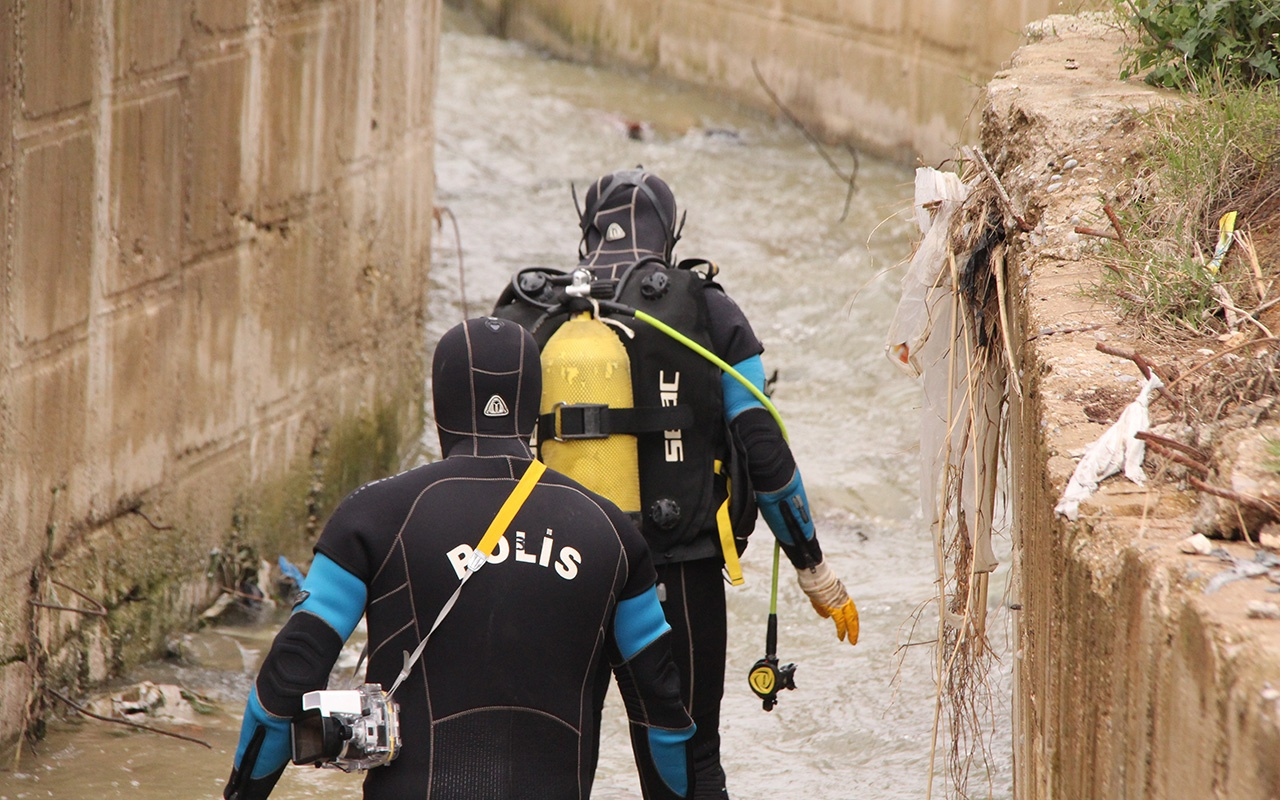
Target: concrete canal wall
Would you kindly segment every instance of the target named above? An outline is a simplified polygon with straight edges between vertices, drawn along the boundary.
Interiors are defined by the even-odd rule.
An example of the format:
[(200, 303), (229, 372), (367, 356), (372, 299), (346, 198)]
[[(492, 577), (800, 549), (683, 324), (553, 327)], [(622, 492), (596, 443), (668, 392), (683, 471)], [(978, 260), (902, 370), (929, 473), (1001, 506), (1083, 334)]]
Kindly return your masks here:
[(0, 4), (0, 121), (0, 498), (0, 741), (10, 740), (47, 700), (40, 686), (73, 691), (160, 652), (167, 634), (182, 627), (264, 558), (307, 558), (315, 526), (343, 491), (394, 468), (421, 426), (425, 292), (433, 224), (432, 105), (440, 10), (436, 0), (160, 0), (143, 3), (106, 0), (3, 0)]
[(473, 11), (499, 34), (531, 42), (562, 56), (593, 62), (627, 65), (676, 80), (710, 87), (747, 105), (778, 112), (756, 76), (752, 63), (781, 102), (817, 135), (907, 163), (937, 163), (953, 155), (955, 145), (975, 139), (983, 86), (1018, 45), (1021, 26), (1047, 14), (1097, 5), (1086, 0), (902, 0), (896, 2), (852, 0), (448, 0)]
[[(1010, 286), (1011, 344), (1022, 391), (1011, 396), (1013, 498), (1017, 620), (1014, 713), (1017, 796), (1024, 799), (1217, 798), (1272, 800), (1280, 794), (1280, 622), (1249, 611), (1276, 605), (1274, 585), (1263, 576), (1212, 586), (1230, 566), (1219, 558), (1181, 552), (1204, 497), (1168, 474), (1169, 459), (1146, 450), (1146, 487), (1113, 476), (1081, 507), (1078, 521), (1070, 521), (1053, 511), (1082, 454), (1137, 396), (1139, 374), (1133, 362), (1098, 351), (1098, 344), (1145, 354), (1156, 365), (1179, 364), (1157, 339), (1139, 330), (1096, 290), (1105, 268), (1098, 256), (1101, 239), (1076, 233), (1076, 227), (1109, 230), (1104, 202), (1122, 208), (1150, 137), (1142, 115), (1186, 100), (1135, 80), (1119, 81), (1119, 31), (1084, 19), (1055, 18), (1033, 29), (1033, 42), (1015, 52), (1010, 69), (997, 74), (986, 89), (981, 143), (1017, 208), (1036, 230), (1011, 238), (1006, 272)], [(1257, 550), (1245, 542), (1214, 541), (1242, 562), (1254, 562)], [(1152, 424), (1183, 418), (1163, 397), (1151, 405)], [(1196, 363), (1222, 345), (1209, 338), (1197, 344)]]

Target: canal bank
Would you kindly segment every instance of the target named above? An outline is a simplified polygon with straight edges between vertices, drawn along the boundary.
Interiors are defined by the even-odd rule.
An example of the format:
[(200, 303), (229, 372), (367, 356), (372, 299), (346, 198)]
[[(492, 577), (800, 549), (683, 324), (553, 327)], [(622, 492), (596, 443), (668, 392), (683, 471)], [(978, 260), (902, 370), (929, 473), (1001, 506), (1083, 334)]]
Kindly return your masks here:
[(449, 0), (449, 4), (469, 10), (497, 34), (529, 43), (575, 61), (630, 68), (670, 80), (702, 86), (743, 105), (776, 115), (793, 114), (822, 140), (851, 143), (862, 150), (906, 164), (940, 162), (950, 157), (956, 144), (975, 140), (983, 87), (1019, 44), (1022, 25), (1048, 15), (1101, 7), (1104, 0), (901, 0), (895, 3), (854, 0), (574, 0)]
[[(1275, 798), (1280, 789), (1280, 621), (1249, 610), (1274, 606), (1278, 597), (1264, 570), (1244, 579), (1239, 564), (1258, 563), (1257, 529), (1248, 541), (1213, 541), (1214, 554), (1187, 553), (1181, 544), (1197, 529), (1207, 495), (1193, 491), (1166, 453), (1147, 448), (1145, 487), (1120, 476), (1107, 479), (1072, 520), (1054, 511), (1086, 447), (1100, 438), (1137, 394), (1143, 376), (1130, 353), (1144, 358), (1166, 376), (1190, 373), (1235, 343), (1208, 338), (1189, 347), (1153, 337), (1118, 313), (1119, 303), (1103, 287), (1102, 244), (1114, 229), (1105, 210), (1133, 199), (1150, 135), (1143, 115), (1184, 101), (1174, 94), (1118, 78), (1121, 35), (1111, 26), (1083, 18), (1055, 17), (1029, 27), (1029, 41), (987, 86), (981, 145), (1018, 212), (1032, 229), (1010, 238), (1007, 262), (1010, 345), (1019, 387), (1010, 393), (1011, 461), (1015, 544), (1016, 658), (1015, 739), (1017, 794), (1023, 798)], [(1193, 397), (1185, 383), (1150, 402), (1151, 424), (1174, 436)], [(1269, 423), (1266, 397), (1245, 417), (1244, 429)], [(1186, 439), (1207, 448), (1215, 444), (1208, 426)]]

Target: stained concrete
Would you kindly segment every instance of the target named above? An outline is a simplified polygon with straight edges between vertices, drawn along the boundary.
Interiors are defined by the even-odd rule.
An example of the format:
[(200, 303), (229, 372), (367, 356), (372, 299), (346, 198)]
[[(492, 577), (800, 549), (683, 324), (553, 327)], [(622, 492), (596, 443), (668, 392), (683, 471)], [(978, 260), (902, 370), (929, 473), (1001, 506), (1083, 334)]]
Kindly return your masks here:
[(434, 195), (432, 105), (440, 11), (437, 0), (274, 2), (267, 0), (167, 0), (149, 3), (7, 0), (0, 4), (0, 120), (0, 360), (0, 524), (6, 532), (0, 555), (0, 741), (9, 740), (47, 705), (41, 686), (72, 692), (162, 652), (169, 633), (182, 627), (262, 558), (306, 559), (319, 522), (342, 492), (391, 470), (421, 429), (424, 373), (422, 341)]
[[(1247, 616), (1248, 602), (1275, 599), (1265, 578), (1238, 581), (1215, 592), (1207, 591), (1209, 580), (1226, 566), (1215, 558), (1182, 553), (1177, 545), (1191, 533), (1198, 497), (1174, 481), (1156, 478), (1157, 466), (1148, 454), (1149, 484), (1142, 488), (1117, 475), (1082, 505), (1077, 522), (1053, 513), (1081, 451), (1108, 427), (1085, 412), (1086, 398), (1102, 391), (1136, 397), (1138, 373), (1132, 363), (1098, 351), (1100, 341), (1124, 349), (1144, 348), (1142, 333), (1091, 289), (1101, 283), (1100, 240), (1076, 233), (1076, 226), (1108, 229), (1103, 203), (1116, 203), (1145, 147), (1143, 114), (1183, 102), (1177, 95), (1119, 78), (1120, 34), (1115, 28), (1086, 19), (1055, 17), (1031, 29), (1031, 40), (987, 86), (981, 142), (1018, 210), (1035, 229), (1011, 239), (1008, 264), (1012, 345), (1022, 393), (1011, 398), (1013, 505), (1016, 622), (1014, 716), (1018, 798), (1220, 798), (1268, 800), (1280, 796), (1280, 623)], [(1220, 544), (1240, 559), (1253, 561), (1252, 549), (1241, 542)]]
[(1018, 46), (1021, 26), (1048, 14), (1098, 5), (1092, 0), (903, 0), (895, 3), (858, 0), (481, 0), (450, 0), (473, 11), (497, 33), (539, 45), (556, 54), (578, 60), (635, 67), (660, 76), (711, 88), (745, 105), (780, 114), (754, 71), (809, 130), (828, 141), (851, 143), (874, 154), (909, 163), (937, 163), (951, 156), (956, 145), (976, 139), (983, 86)]

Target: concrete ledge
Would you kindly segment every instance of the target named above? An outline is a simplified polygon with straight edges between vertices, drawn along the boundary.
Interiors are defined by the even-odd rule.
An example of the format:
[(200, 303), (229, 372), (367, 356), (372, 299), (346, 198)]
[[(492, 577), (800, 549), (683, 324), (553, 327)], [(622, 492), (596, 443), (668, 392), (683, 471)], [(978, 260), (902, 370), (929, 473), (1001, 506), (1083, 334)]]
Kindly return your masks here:
[[(1016, 591), (1022, 608), (1018, 621), (1015, 733), (1018, 793), (1021, 798), (1275, 798), (1280, 786), (1280, 622), (1250, 619), (1244, 612), (1249, 599), (1275, 599), (1264, 579), (1237, 581), (1210, 595), (1203, 591), (1209, 578), (1224, 567), (1218, 560), (1181, 554), (1176, 544), (1189, 535), (1196, 498), (1165, 482), (1141, 488), (1120, 477), (1110, 478), (1082, 508), (1079, 522), (1069, 523), (1052, 511), (1083, 447), (1101, 435), (1108, 424), (1090, 421), (1083, 409), (1097, 393), (1132, 399), (1138, 390), (1133, 363), (1097, 352), (1099, 339), (1133, 347), (1139, 333), (1081, 292), (1100, 279), (1101, 265), (1090, 256), (1096, 244), (1073, 232), (1076, 225), (1107, 227), (1102, 209), (1142, 147), (1140, 113), (1178, 98), (1135, 82), (1118, 81), (1118, 35), (1109, 28), (1073, 18), (1054, 18), (1034, 28), (1039, 41), (1017, 51), (1010, 67), (988, 85), (982, 142), (1014, 201), (1037, 230), (1017, 237), (1009, 256), (1013, 336), (1024, 398), (1012, 403)], [(1227, 545), (1237, 556), (1253, 559), (1244, 543)], [(1073, 170), (1062, 169), (1069, 157), (1080, 162)]]

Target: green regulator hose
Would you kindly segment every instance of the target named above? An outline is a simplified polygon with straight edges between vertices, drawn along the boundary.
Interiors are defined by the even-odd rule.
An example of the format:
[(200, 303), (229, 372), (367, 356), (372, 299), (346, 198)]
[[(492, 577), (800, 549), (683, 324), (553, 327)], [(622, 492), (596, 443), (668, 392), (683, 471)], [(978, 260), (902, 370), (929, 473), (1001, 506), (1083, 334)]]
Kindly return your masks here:
[(786, 427), (777, 409), (767, 396), (747, 378), (718, 356), (680, 332), (645, 312), (638, 310), (633, 310), (635, 317), (659, 330), (710, 361), (727, 374), (733, 377), (752, 393), (765, 407), (777, 423), (784, 438), (789, 441)]
[[(713, 363), (725, 373), (733, 377), (751, 392), (766, 408), (777, 423), (785, 441), (789, 441), (787, 430), (778, 410), (767, 396), (736, 369), (704, 347), (660, 320), (640, 310), (630, 310), (636, 318), (656, 328)], [(777, 601), (779, 584), (780, 542), (775, 537), (773, 555), (769, 619), (766, 638), (766, 658), (775, 657), (777, 620)], [(765, 701), (765, 710), (771, 709), (771, 702)]]

